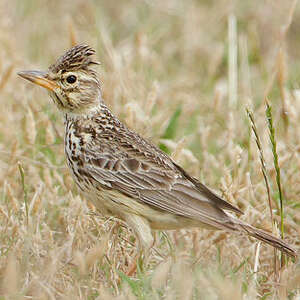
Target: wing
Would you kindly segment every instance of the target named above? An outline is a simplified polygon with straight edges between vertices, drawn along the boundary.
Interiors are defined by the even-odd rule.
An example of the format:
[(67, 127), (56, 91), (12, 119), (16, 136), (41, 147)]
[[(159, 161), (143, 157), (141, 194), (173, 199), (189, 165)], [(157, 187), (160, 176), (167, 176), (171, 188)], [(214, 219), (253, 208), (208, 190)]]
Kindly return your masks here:
[(127, 130), (124, 134), (120, 131), (116, 134), (108, 133), (109, 141), (103, 133), (97, 137), (97, 141), (87, 147), (85, 151), (84, 163), (83, 168), (94, 180), (108, 188), (114, 189), (134, 199), (145, 203), (160, 210), (198, 220), (213, 226), (217, 226), (215, 220), (228, 220), (228, 216), (222, 209), (226, 209), (241, 213), (241, 211), (220, 198), (194, 178), (190, 176), (181, 168), (174, 163), (169, 156), (156, 147), (133, 132)]

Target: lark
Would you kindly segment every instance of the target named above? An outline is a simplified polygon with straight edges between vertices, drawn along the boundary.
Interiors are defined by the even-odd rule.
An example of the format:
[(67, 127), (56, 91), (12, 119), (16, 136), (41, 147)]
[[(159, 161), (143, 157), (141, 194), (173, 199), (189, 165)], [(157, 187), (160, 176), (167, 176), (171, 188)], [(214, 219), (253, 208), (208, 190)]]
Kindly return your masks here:
[(98, 63), (94, 58), (95, 51), (91, 47), (81, 44), (70, 49), (53, 64), (46, 72), (36, 71), (24, 71), (17, 73), (22, 77), (47, 89), (54, 103), (64, 116), (65, 128), (65, 151), (67, 162), (76, 183), (79, 188), (103, 214), (115, 216), (125, 221), (135, 233), (143, 249), (149, 249), (153, 243), (152, 230), (171, 230), (183, 228), (202, 227), (239, 233), (254, 237), (277, 248), (290, 256), (296, 257), (296, 251), (284, 241), (264, 231), (247, 224), (233, 216), (232, 212), (240, 215), (242, 211), (224, 200), (174, 162), (169, 156), (157, 147), (121, 122), (109, 109), (102, 98), (100, 82), (94, 68)]

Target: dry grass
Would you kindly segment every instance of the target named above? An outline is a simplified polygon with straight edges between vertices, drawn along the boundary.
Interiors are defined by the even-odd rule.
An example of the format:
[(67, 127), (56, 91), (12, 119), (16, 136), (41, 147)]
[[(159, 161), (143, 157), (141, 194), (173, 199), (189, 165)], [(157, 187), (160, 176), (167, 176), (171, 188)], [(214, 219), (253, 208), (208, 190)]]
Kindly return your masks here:
[[(85, 42), (95, 47), (102, 65), (100, 69), (104, 98), (113, 111), (130, 126), (157, 143), (192, 174), (222, 193), (226, 199), (244, 210), (243, 220), (279, 235), (280, 219), (280, 207), (274, 160), (265, 113), (265, 96), (272, 106), (283, 200), (285, 238), (299, 250), (300, 222), (300, 107), (299, 72), (300, 44), (299, 33), (300, 7), (294, 6), (296, 1), (184, 1), (79, 1), (19, 1), (1, 0), (0, 5), (0, 246), (0, 299), (256, 299), (300, 299), (300, 266), (290, 261), (280, 269), (278, 252), (274, 260), (273, 249), (249, 239), (224, 233), (201, 230), (186, 230), (156, 234), (156, 242), (148, 262), (141, 261), (136, 273), (130, 277), (126, 275), (137, 255), (135, 238), (125, 224), (114, 219), (106, 220), (78, 194), (65, 163), (62, 140), (63, 120), (43, 90), (25, 83), (16, 76), (16, 71), (31, 68), (46, 68), (55, 58), (76, 41)], [(246, 112), (246, 106), (252, 110), (261, 149), (257, 150), (256, 137), (251, 132), (251, 123)], [(269, 190), (275, 224), (271, 223), (269, 203), (265, 182), (269, 182)], [(265, 165), (265, 175), (261, 172), (262, 152)]]

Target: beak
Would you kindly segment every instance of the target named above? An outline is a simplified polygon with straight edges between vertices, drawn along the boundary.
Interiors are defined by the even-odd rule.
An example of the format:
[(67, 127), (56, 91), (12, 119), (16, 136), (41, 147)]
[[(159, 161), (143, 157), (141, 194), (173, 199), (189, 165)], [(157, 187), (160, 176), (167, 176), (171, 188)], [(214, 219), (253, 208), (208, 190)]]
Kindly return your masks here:
[(52, 91), (56, 88), (58, 87), (58, 86), (55, 81), (47, 79), (46, 77), (47, 73), (46, 72), (36, 71), (20, 71), (22, 72), (18, 72), (18, 75), (25, 79), (26, 79), (49, 90)]

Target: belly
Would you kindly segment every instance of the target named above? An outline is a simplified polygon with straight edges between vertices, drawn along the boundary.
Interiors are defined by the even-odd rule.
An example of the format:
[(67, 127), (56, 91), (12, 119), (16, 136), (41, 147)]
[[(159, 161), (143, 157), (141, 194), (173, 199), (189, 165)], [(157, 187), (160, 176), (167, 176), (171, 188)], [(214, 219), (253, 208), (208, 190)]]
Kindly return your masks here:
[(112, 215), (124, 220), (126, 220), (128, 215), (137, 215), (146, 219), (152, 229), (163, 230), (170, 230), (191, 227), (197, 227), (202, 226), (200, 222), (196, 220), (166, 212), (155, 208), (137, 199), (132, 198), (122, 194), (119, 191), (110, 189), (104, 189), (100, 187), (96, 190), (90, 191), (84, 194), (95, 206), (99, 211), (104, 212), (108, 215)]

